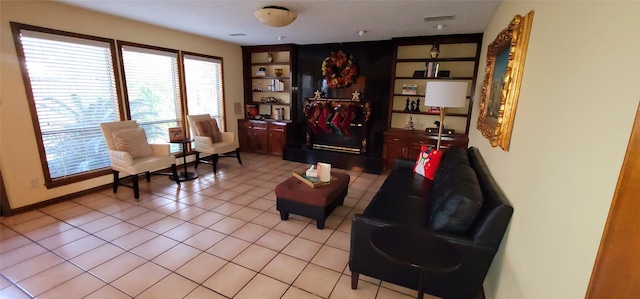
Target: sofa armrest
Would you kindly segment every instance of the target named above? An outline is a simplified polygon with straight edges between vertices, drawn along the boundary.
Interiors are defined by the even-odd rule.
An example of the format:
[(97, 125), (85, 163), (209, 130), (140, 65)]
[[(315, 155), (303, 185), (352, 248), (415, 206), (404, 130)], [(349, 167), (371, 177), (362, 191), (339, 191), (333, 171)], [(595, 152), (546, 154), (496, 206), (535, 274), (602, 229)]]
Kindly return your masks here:
[(170, 148), (169, 144), (150, 144), (153, 150), (155, 156), (164, 157), (169, 156), (170, 154)]
[(109, 155), (112, 165), (124, 167), (127, 167), (133, 164), (133, 159), (130, 153), (125, 151), (111, 150), (109, 150)]
[(235, 136), (236, 135), (232, 132), (223, 132), (221, 133), (222, 137), (222, 142), (234, 142)]

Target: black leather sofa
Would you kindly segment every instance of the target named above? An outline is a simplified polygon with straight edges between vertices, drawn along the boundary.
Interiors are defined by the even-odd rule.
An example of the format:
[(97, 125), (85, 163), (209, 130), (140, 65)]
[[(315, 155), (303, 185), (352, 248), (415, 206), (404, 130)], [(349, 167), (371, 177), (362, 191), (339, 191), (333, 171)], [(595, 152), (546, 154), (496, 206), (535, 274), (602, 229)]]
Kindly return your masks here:
[(429, 294), (445, 298), (476, 298), (481, 290), (483, 282), (502, 240), (513, 212), (513, 208), (491, 175), (479, 151), (474, 146), (467, 149), (452, 147), (444, 153), (440, 166), (433, 181), (427, 179), (413, 172), (415, 160), (397, 159), (395, 167), (363, 213), (354, 215), (351, 230), (351, 239), (349, 265), (352, 275), (352, 288), (357, 289), (359, 273), (364, 275), (413, 289), (418, 289), (419, 270), (390, 261), (378, 253), (370, 244), (370, 235), (375, 229), (389, 225), (415, 227), (427, 230), (448, 241), (460, 255), (462, 259), (460, 267), (452, 272), (444, 273), (426, 273), (423, 281), (424, 291)]

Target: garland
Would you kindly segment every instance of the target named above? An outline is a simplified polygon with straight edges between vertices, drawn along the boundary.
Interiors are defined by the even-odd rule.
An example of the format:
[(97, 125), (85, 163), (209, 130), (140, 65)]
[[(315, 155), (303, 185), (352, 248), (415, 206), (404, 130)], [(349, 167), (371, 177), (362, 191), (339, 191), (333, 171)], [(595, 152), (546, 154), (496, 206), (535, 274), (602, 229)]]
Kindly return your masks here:
[(322, 66), (322, 75), (325, 77), (328, 87), (333, 88), (337, 88), (346, 87), (354, 83), (357, 77), (358, 69), (354, 63), (352, 55), (347, 56), (342, 50), (336, 53), (332, 52), (331, 55), (324, 59)]

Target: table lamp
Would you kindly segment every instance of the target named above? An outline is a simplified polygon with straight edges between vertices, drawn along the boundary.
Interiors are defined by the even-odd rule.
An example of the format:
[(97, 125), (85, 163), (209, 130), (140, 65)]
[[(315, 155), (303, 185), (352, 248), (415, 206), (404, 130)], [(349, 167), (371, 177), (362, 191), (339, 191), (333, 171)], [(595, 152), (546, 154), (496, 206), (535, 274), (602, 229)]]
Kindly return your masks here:
[(442, 131), (446, 112), (446, 108), (453, 107), (464, 107), (466, 103), (467, 92), (468, 88), (468, 82), (460, 81), (432, 81), (426, 83), (426, 91), (424, 105), (427, 106), (434, 106), (439, 107), (440, 113), (440, 121), (438, 133), (438, 141), (436, 150), (440, 150)]

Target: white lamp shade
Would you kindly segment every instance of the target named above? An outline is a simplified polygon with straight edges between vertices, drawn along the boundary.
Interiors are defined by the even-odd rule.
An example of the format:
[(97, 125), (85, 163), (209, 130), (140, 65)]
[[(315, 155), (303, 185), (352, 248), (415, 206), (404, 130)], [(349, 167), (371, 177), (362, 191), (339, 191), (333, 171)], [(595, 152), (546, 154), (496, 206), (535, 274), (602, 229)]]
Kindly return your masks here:
[(447, 107), (464, 107), (466, 103), (467, 92), (468, 86), (468, 82), (460, 81), (448, 81), (446, 82), (435, 81), (431, 82), (427, 82), (424, 106)]
[(269, 26), (276, 27), (281, 27), (286, 26), (292, 23), (297, 17), (296, 13), (289, 10), (287, 8), (275, 6), (268, 6), (261, 9), (257, 10), (254, 14), (257, 19), (263, 23)]

